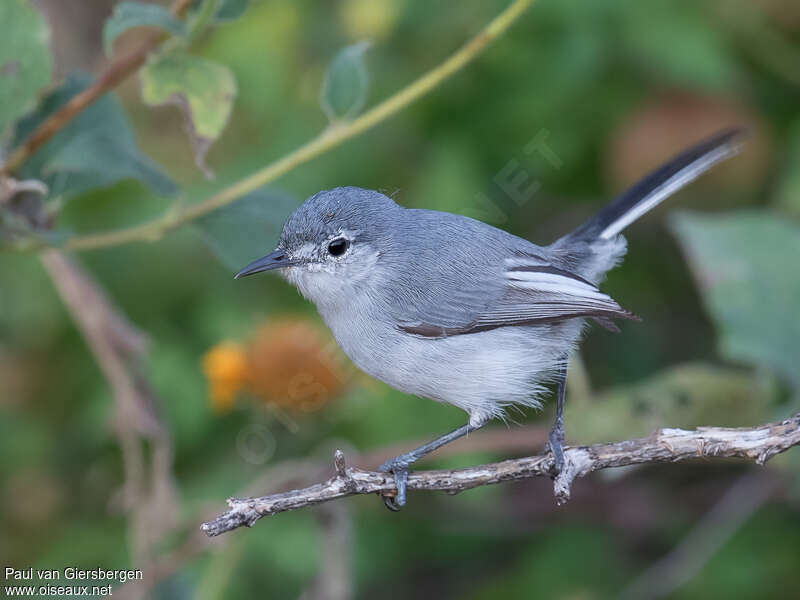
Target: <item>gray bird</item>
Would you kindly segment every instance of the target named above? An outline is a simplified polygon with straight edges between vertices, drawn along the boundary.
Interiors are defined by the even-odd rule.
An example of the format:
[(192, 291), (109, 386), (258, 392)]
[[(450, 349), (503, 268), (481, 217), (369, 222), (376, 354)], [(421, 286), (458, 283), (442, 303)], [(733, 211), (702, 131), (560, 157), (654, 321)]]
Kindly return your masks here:
[(379, 469), (393, 474), (397, 486), (396, 498), (384, 497), (387, 507), (397, 510), (405, 504), (409, 465), (445, 444), (478, 429), (492, 419), (504, 417), (511, 406), (540, 408), (549, 382), (557, 385), (557, 414), (548, 444), (554, 460), (554, 475), (563, 467), (563, 414), (568, 356), (578, 343), (588, 318), (616, 331), (613, 319), (636, 318), (597, 287), (609, 270), (619, 264), (627, 249), (621, 230), (720, 161), (738, 153), (741, 132), (732, 129), (696, 145), (654, 171), (573, 232), (543, 247), (471, 218), (438, 211), (404, 208), (380, 192), (345, 186), (316, 193), (286, 220), (276, 251), (247, 265), (235, 278), (276, 269), (314, 303), (344, 352), (364, 371), (399, 390), (457, 406), (469, 414), (468, 424), (386, 462)]

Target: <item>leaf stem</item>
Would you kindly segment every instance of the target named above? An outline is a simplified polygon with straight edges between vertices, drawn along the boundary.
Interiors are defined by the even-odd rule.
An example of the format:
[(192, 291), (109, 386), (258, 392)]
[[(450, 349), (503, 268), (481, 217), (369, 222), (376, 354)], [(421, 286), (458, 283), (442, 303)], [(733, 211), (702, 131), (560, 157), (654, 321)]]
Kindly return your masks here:
[(206, 28), (216, 13), (218, 6), (218, 0), (204, 0), (199, 8), (190, 19), (188, 38), (193, 38), (200, 32)]
[(443, 81), (475, 59), (483, 50), (506, 31), (535, 0), (515, 0), (473, 38), (443, 62), (392, 96), (352, 121), (336, 124), (323, 130), (319, 135), (290, 153), (199, 203), (183, 207), (177, 215), (171, 212), (146, 223), (112, 231), (80, 236), (67, 240), (66, 247), (72, 249), (92, 249), (114, 246), (137, 241), (151, 241), (160, 239), (164, 234), (197, 218), (232, 203), (249, 193), (275, 180), (288, 172), (367, 130), (392, 116), (440, 85)]

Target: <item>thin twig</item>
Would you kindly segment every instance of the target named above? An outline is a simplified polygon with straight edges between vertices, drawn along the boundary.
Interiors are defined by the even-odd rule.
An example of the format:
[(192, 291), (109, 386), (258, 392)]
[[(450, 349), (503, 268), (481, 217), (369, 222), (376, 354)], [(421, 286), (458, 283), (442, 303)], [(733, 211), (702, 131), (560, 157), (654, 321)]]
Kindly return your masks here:
[(390, 117), (431, 91), (452, 75), (474, 60), (481, 52), (508, 29), (534, 0), (514, 0), (512, 4), (487, 25), (482, 31), (442, 63), (403, 89), (354, 120), (329, 127), (313, 139), (290, 153), (201, 202), (171, 210), (160, 217), (142, 224), (113, 231), (80, 236), (67, 240), (66, 247), (70, 249), (92, 249), (119, 245), (137, 241), (152, 241), (160, 239), (168, 232), (237, 200), (329, 150), (358, 135)]
[[(4, 174), (15, 174), (25, 162), (39, 149), (83, 111), (138, 70), (145, 62), (149, 54), (169, 36), (162, 33), (153, 33), (148, 35), (140, 46), (131, 52), (115, 59), (92, 84), (73, 98), (41, 123), (10, 155), (6, 163), (1, 169)], [(192, 0), (175, 0), (171, 12), (176, 16), (182, 16), (188, 8)]]
[[(694, 430), (662, 429), (648, 437), (620, 442), (569, 448), (565, 451), (565, 466), (554, 482), (556, 501), (561, 504), (569, 499), (572, 483), (577, 478), (602, 469), (638, 464), (672, 462), (701, 458), (748, 458), (762, 465), (771, 457), (800, 443), (800, 413), (785, 421), (749, 428), (702, 427)], [(204, 523), (201, 528), (208, 536), (215, 536), (244, 525), (251, 526), (262, 517), (318, 504), (352, 495), (376, 493), (388, 496), (397, 491), (391, 474), (345, 467), (343, 454), (337, 450), (335, 458), (336, 473), (328, 481), (305, 488), (257, 498), (228, 499), (230, 510), (211, 521)], [(416, 490), (439, 490), (454, 493), (484, 485), (551, 475), (553, 467), (553, 457), (548, 454), (455, 470), (417, 471), (408, 475), (408, 488)]]

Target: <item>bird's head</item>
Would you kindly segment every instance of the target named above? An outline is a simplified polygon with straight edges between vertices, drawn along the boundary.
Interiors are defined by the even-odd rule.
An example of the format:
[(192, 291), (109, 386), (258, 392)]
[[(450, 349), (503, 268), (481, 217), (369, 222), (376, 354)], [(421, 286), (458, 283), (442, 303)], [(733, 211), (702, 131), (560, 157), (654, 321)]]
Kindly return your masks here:
[(343, 187), (320, 192), (309, 198), (289, 217), (284, 225), (277, 248), (271, 253), (249, 264), (237, 274), (238, 278), (269, 270), (278, 270), (308, 298), (320, 306), (333, 302), (348, 302), (348, 293), (369, 284), (381, 254), (390, 249), (392, 242), (392, 226), (402, 208), (388, 197), (378, 192), (354, 187)]

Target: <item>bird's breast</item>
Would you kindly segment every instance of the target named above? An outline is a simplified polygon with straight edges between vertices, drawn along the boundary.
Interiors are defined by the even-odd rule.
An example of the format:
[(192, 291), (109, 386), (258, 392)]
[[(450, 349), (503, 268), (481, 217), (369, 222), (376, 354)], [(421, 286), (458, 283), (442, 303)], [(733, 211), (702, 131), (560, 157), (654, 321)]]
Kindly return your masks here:
[(327, 306), (318, 306), (319, 311), (343, 351), (358, 367), (369, 374), (385, 381), (395, 386), (390, 367), (392, 358), (398, 351), (398, 332), (394, 332), (389, 321), (377, 317), (372, 309), (359, 302), (352, 302), (347, 305)]
[(509, 327), (471, 334), (434, 339), (413, 335), (400, 330), (389, 320), (375, 315), (371, 307), (356, 302), (344, 309), (320, 311), (342, 349), (361, 370), (403, 392), (453, 404), (473, 414), (488, 405), (515, 403), (535, 405), (543, 376), (559, 364), (565, 348), (571, 346), (580, 331), (579, 323), (557, 336), (543, 335), (533, 327)]

